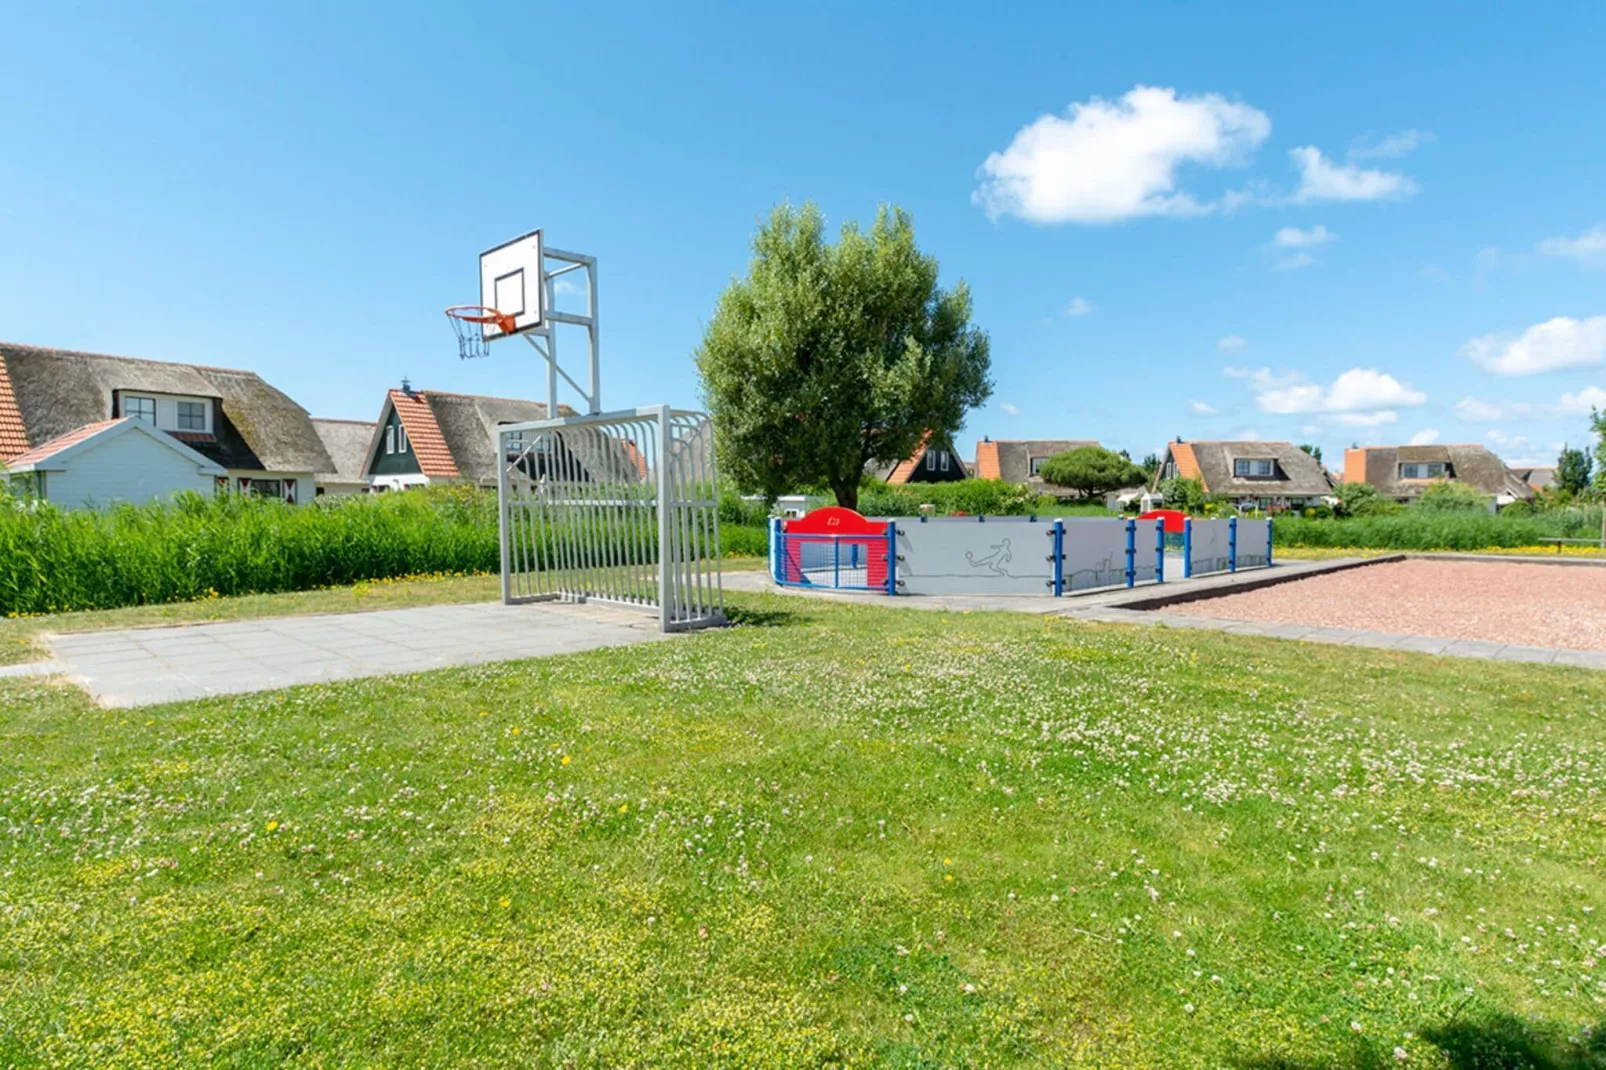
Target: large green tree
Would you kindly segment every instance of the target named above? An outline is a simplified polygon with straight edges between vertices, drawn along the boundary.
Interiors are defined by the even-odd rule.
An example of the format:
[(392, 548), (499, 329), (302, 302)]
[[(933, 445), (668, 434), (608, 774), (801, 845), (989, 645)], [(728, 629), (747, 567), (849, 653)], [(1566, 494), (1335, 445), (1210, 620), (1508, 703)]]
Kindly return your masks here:
[(783, 203), (758, 229), (747, 276), (733, 280), (721, 297), (696, 355), (706, 402), (715, 421), (719, 466), (742, 490), (772, 498), (808, 485), (830, 487), (840, 505), (855, 507), (866, 465), (889, 465), (907, 458), (926, 435), (943, 440), (957, 433), (967, 410), (983, 404), (991, 393), (988, 335), (970, 323), (971, 297), (963, 280), (950, 291), (938, 287), (938, 261), (917, 249), (909, 216), (902, 209), (882, 207), (868, 233), (852, 222), (843, 226), (836, 244), (827, 241), (823, 216), (812, 203), (799, 210)]
[(1575, 496), (1584, 493), (1590, 486), (1592, 463), (1590, 456), (1585, 450), (1564, 445), (1558, 456), (1554, 483), (1555, 487)]
[(1147, 476), (1143, 469), (1132, 463), (1127, 455), (1111, 451), (1095, 445), (1087, 445), (1054, 455), (1043, 461), (1038, 473), (1045, 483), (1070, 490), (1084, 497), (1101, 497), (1111, 492), (1142, 484)]
[(1590, 429), (1596, 437), (1594, 471), (1593, 478), (1595, 491), (1606, 497), (1606, 411), (1591, 408)]

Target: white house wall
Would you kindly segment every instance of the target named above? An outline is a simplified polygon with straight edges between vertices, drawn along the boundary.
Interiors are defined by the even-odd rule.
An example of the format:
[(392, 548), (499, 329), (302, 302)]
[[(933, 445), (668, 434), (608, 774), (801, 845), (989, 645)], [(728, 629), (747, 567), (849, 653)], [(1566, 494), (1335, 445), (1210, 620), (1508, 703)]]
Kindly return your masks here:
[(65, 460), (66, 471), (45, 471), (45, 498), (67, 509), (126, 502), (141, 504), (156, 499), (164, 500), (181, 491), (191, 491), (210, 498), (214, 490), (214, 476), (200, 473), (196, 464), (145, 433), (129, 432), (91, 444)]

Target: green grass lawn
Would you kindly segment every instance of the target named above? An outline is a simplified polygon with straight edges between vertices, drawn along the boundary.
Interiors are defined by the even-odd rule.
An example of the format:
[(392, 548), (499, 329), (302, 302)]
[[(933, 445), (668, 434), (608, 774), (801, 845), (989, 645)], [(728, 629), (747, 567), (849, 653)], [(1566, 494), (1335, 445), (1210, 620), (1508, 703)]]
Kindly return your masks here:
[(1004, 1065), (1338, 1067), (1409, 1066), (1601, 1066), (1581, 1042), (1606, 1011), (1606, 674), (997, 614), (953, 614), (737, 595), (743, 626), (635, 648), (128, 711), (102, 711), (63, 685), (0, 682), (0, 1065)]

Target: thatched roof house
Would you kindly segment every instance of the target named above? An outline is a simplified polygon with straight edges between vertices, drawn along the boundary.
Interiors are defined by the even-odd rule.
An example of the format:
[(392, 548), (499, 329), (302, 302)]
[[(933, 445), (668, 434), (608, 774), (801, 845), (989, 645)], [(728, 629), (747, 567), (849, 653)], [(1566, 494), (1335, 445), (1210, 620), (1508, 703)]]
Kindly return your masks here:
[(1292, 443), (1257, 441), (1177, 441), (1168, 444), (1155, 483), (1170, 478), (1199, 479), (1207, 494), (1222, 494), (1241, 504), (1272, 509), (1316, 504), (1332, 492), (1332, 484), (1322, 463)]
[(1531, 500), (1535, 495), (1535, 489), (1484, 446), (1476, 444), (1360, 447), (1346, 450), (1344, 468), (1345, 481), (1369, 483), (1383, 495), (1403, 503), (1414, 501), (1437, 480), (1466, 484), (1501, 504), (1517, 500)]

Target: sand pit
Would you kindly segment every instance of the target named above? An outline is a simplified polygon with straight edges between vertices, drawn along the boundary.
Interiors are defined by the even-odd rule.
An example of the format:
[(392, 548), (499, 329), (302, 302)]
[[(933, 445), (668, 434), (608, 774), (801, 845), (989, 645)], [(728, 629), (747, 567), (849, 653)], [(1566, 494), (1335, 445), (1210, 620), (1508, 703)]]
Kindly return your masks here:
[(1327, 574), (1267, 588), (1167, 607), (1158, 612), (1227, 619), (1342, 628), (1592, 651), (1606, 651), (1606, 568), (1506, 562), (1443, 561), (1412, 559)]

